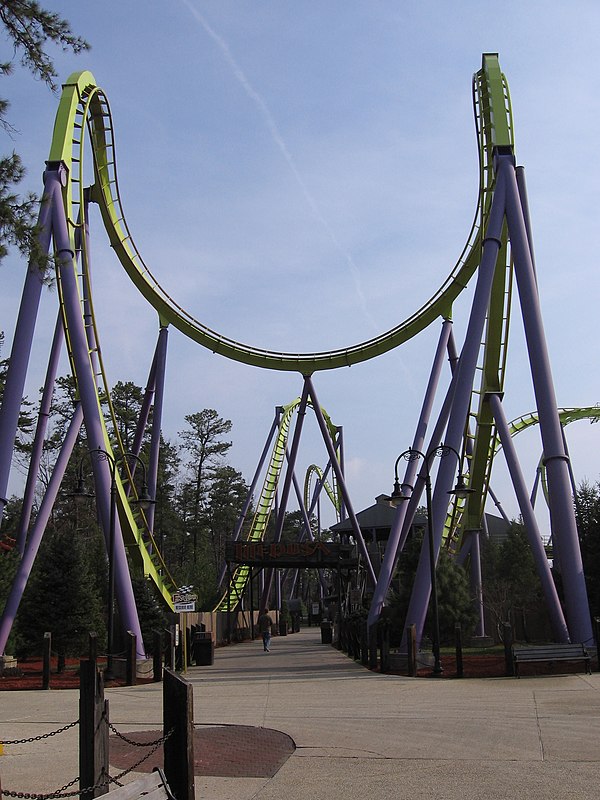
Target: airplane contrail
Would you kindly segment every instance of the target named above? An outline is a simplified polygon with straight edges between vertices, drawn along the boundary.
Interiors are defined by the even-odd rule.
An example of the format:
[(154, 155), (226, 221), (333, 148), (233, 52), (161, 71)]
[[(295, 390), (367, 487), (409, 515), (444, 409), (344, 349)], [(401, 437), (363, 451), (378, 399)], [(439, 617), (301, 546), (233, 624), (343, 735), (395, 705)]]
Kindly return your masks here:
[(218, 46), (236, 78), (250, 99), (255, 103), (261, 114), (272, 138), (282, 154), (314, 215), (327, 233), (335, 249), (342, 255), (350, 270), (354, 285), (363, 313), (375, 331), (379, 331), (380, 327), (369, 311), (362, 286), (360, 272), (352, 257), (342, 246), (330, 225), (324, 217), (298, 169), (290, 152), (265, 101), (252, 85), (234, 57), (227, 43), (209, 24), (189, 0), (181, 0), (211, 38)]

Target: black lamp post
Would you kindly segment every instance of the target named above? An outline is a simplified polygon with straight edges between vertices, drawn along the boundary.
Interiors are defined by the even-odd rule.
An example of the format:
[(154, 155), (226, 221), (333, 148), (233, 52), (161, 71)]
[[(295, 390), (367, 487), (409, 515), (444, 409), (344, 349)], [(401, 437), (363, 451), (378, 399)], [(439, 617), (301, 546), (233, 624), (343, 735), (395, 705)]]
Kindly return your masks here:
[[(105, 680), (113, 680), (114, 620), (115, 578), (115, 553), (116, 513), (116, 469), (119, 462), (129, 459), (133, 459), (141, 465), (143, 474), (141, 489), (137, 500), (132, 502), (137, 504), (143, 509), (155, 502), (148, 494), (146, 466), (140, 457), (131, 452), (115, 457), (102, 448), (95, 448), (88, 451), (89, 456), (95, 455), (100, 459), (108, 462), (111, 476), (110, 491), (108, 573), (108, 602), (107, 625), (107, 666), (105, 672)], [(82, 460), (79, 465), (78, 476), (78, 483), (74, 495), (82, 497), (93, 496), (86, 493), (84, 489)]]
[[(437, 677), (441, 676), (443, 669), (441, 665), (440, 652), (439, 617), (436, 572), (436, 561), (435, 557), (432, 518), (432, 497), (431, 478), (429, 466), (431, 458), (436, 456), (443, 458), (452, 451), (456, 456), (460, 465), (460, 457), (458, 453), (453, 447), (442, 444), (425, 454), (418, 450), (410, 448), (399, 455), (395, 463), (394, 469), (395, 473), (394, 487), (391, 497), (392, 501), (401, 501), (408, 500), (409, 496), (402, 493), (398, 477), (398, 462), (403, 458), (407, 461), (414, 461), (420, 458), (423, 459), (425, 474), (427, 521), (427, 526), (429, 557), (433, 627), (432, 646), (434, 658), (433, 676)], [(450, 493), (460, 497), (465, 495), (471, 491), (465, 484), (463, 476), (459, 475), (456, 486)]]

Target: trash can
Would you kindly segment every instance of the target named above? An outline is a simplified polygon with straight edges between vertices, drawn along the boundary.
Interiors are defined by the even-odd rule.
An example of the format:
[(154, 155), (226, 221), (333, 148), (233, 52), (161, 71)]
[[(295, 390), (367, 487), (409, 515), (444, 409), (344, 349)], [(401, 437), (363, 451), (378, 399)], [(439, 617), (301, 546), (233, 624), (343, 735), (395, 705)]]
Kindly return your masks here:
[(210, 633), (197, 632), (194, 635), (192, 643), (192, 659), (196, 666), (206, 666), (214, 664), (214, 645)]
[(321, 621), (321, 644), (332, 644), (332, 625), (330, 621)]

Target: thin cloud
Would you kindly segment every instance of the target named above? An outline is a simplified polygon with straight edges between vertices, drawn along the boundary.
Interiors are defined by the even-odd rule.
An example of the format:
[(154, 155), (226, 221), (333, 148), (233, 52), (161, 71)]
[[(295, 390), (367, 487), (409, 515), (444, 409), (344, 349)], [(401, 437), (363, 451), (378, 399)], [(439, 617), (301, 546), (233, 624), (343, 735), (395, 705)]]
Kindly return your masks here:
[(365, 295), (362, 286), (359, 269), (352, 257), (342, 246), (330, 225), (323, 215), (316, 201), (299, 171), (292, 155), (278, 128), (273, 116), (261, 95), (256, 91), (235, 59), (226, 41), (211, 27), (200, 13), (189, 0), (181, 0), (209, 36), (216, 43), (238, 82), (258, 109), (273, 140), (282, 154), (315, 217), (327, 233), (334, 247), (344, 259), (349, 268), (361, 308), (366, 318), (375, 331), (379, 331), (379, 326), (368, 309)]

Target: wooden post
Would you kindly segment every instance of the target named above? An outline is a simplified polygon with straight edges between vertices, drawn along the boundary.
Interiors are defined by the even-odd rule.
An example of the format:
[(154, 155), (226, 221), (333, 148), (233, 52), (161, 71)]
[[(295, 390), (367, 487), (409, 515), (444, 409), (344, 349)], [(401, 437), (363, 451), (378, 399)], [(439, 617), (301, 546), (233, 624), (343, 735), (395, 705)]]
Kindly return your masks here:
[(131, 686), (136, 685), (137, 679), (136, 659), (137, 641), (136, 635), (131, 631), (126, 631), (126, 685)]
[(43, 664), (42, 687), (45, 691), (50, 688), (51, 657), (51, 632), (44, 632), (43, 649)]
[(182, 670), (185, 674), (187, 672), (188, 656), (188, 648), (187, 625), (187, 612), (180, 613), (180, 634), (182, 645)]
[(376, 669), (378, 665), (378, 635), (377, 624), (371, 626), (369, 633), (369, 662), (368, 664), (370, 669)]
[(457, 678), (463, 678), (464, 676), (462, 641), (462, 635), (460, 623), (455, 623), (455, 641), (456, 663), (456, 670)]
[(417, 657), (416, 634), (416, 624), (410, 624), (407, 629), (407, 655), (408, 677), (417, 677)]
[(506, 676), (514, 676), (514, 664), (512, 654), (513, 635), (511, 623), (503, 623), (502, 627), (503, 631), (503, 636), (505, 659), (505, 672)]
[(231, 576), (231, 568), (229, 560), (227, 563), (227, 574), (228, 578), (227, 589), (227, 644), (230, 645), (231, 643)]
[(251, 641), (254, 641), (255, 636), (254, 627), (254, 618), (253, 613), (254, 609), (253, 586), (253, 577), (252, 566), (249, 569), (249, 590), (250, 612), (250, 635)]
[(173, 669), (175, 668), (175, 650), (174, 637), (172, 628), (165, 628), (165, 667)]
[(380, 671), (383, 673), (387, 673), (390, 668), (390, 625), (387, 617), (382, 617), (379, 624), (380, 626), (381, 639), (380, 654)]
[(193, 710), (193, 686), (171, 669), (165, 669), (163, 684), (163, 735), (167, 736), (172, 729), (173, 731), (164, 744), (164, 772), (173, 795), (179, 800), (195, 800), (194, 771), (194, 733)]
[[(80, 672), (79, 775), (80, 792), (84, 798), (94, 798), (109, 791), (108, 726), (108, 701), (104, 701), (104, 686), (102, 674), (98, 672), (95, 662), (83, 659), (80, 663)], [(84, 794), (85, 789), (105, 782), (105, 785)]]
[(160, 631), (155, 630), (153, 633), (153, 682), (159, 682), (162, 680), (162, 636)]
[(600, 617), (595, 617), (593, 621), (594, 634), (595, 638), (596, 648), (596, 660), (597, 670), (600, 671)]
[(90, 661), (97, 662), (97, 653), (98, 649), (97, 640), (97, 634), (94, 632), (90, 632), (88, 638), (88, 657)]

